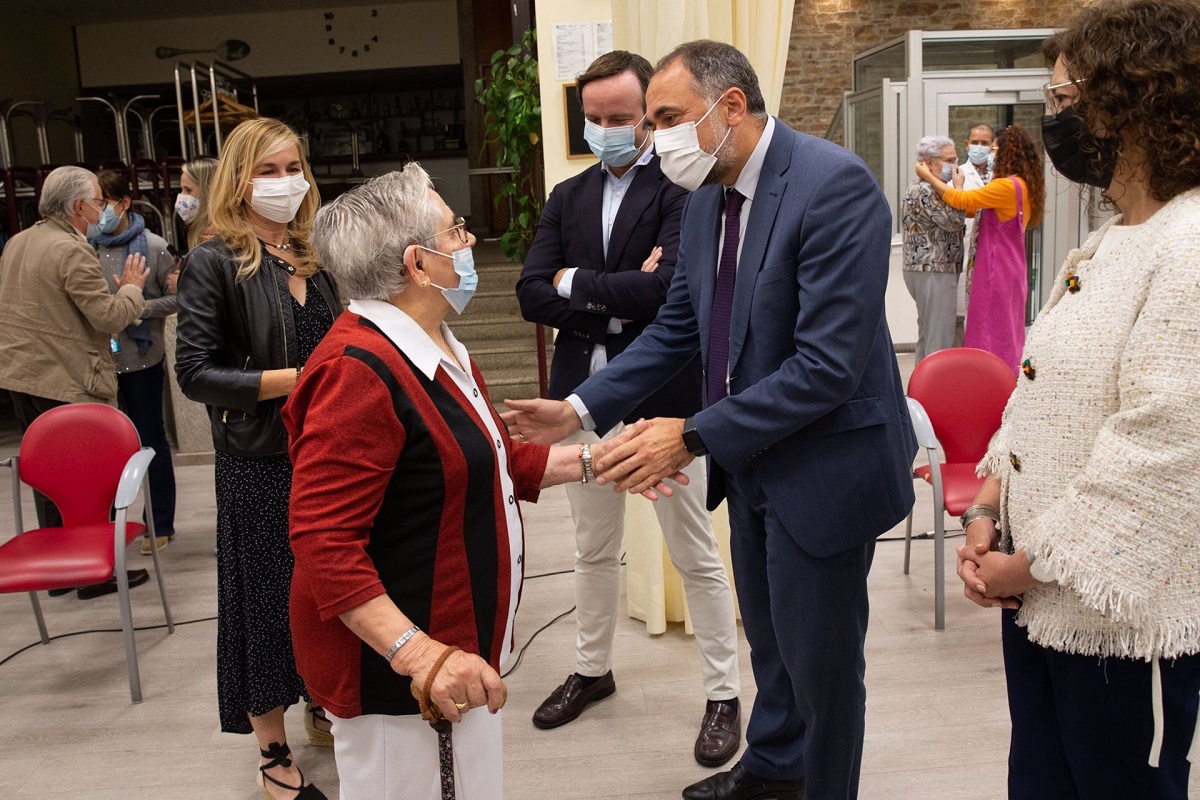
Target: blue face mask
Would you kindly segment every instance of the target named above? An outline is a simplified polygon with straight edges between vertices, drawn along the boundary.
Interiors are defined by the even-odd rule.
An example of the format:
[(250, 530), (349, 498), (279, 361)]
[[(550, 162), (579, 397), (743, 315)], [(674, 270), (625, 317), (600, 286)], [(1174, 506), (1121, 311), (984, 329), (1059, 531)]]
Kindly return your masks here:
[(978, 165), (982, 165), (987, 162), (990, 151), (989, 145), (977, 145), (973, 144), (968, 146), (968, 157), (972, 164)]
[(455, 273), (459, 276), (459, 285), (455, 288), (446, 288), (433, 283), (431, 285), (439, 289), (449, 305), (458, 314), (462, 314), (478, 287), (478, 276), (474, 264), (472, 248), (468, 247), (457, 250), (450, 254), (417, 245), (420, 248), (452, 259)]
[(954, 165), (948, 162), (943, 162), (941, 170), (941, 176), (942, 181), (948, 183), (952, 181)]
[(993, 169), (995, 158), (995, 154), (989, 151), (986, 162), (987, 164), (987, 169), (990, 173)]
[(121, 217), (117, 215), (112, 204), (106, 204), (98, 222), (99, 230), (102, 234), (110, 234), (114, 232), (120, 223)]
[(646, 118), (644, 117), (634, 125), (605, 128), (585, 119), (584, 137), (595, 156), (609, 166), (617, 168), (626, 166), (632, 162), (645, 142), (644, 136), (641, 145), (636, 142), (636, 130)]

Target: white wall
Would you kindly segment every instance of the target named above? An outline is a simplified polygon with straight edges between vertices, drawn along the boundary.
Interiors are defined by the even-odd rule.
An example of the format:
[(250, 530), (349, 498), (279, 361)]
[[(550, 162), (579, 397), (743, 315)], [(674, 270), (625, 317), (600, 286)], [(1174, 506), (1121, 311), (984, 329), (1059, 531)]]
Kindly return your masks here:
[(917, 343), (917, 315), (915, 302), (909, 293), (903, 279), (902, 266), (902, 245), (898, 239), (892, 245), (889, 263), (889, 276), (885, 298), (885, 314), (893, 341), (898, 345), (911, 345)]
[(250, 55), (229, 64), (256, 77), (383, 69), (451, 63), (459, 61), (457, 14), (455, 0), (432, 0), (332, 9), (332, 20), (326, 20), (322, 9), (223, 16), (82, 25), (76, 29), (82, 86), (108, 86), (169, 82), (174, 80), (174, 66), (178, 60), (208, 62), (217, 57), (212, 51), (158, 59), (157, 48), (211, 50), (224, 40), (241, 40), (250, 45)]

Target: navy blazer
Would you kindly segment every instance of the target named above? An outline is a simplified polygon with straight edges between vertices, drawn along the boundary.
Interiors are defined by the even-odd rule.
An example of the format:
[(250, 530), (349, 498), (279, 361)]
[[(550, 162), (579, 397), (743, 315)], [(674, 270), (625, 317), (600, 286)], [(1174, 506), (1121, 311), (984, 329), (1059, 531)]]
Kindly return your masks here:
[[(696, 426), (710, 454), (709, 508), (723, 500), (726, 472), (756, 481), (763, 487), (769, 504), (797, 543), (813, 556), (828, 556), (872, 540), (905, 517), (915, 500), (910, 470), (916, 447), (884, 310), (891, 237), (891, 214), (873, 175), (859, 158), (830, 142), (795, 132), (777, 120), (748, 216), (734, 293), (729, 350), (730, 395), (696, 415)], [(576, 389), (600, 430), (607, 430), (641, 397), (655, 389), (672, 366), (706, 349), (719, 245), (724, 187), (711, 185), (692, 194), (684, 210), (679, 258), (668, 298), (655, 321), (611, 366)]]
[[(562, 400), (587, 378), (594, 345), (603, 343), (610, 361), (628, 347), (653, 320), (666, 297), (675, 270), (681, 217), (687, 192), (665, 179), (656, 156), (636, 171), (614, 221), (606, 258), (604, 253), (602, 210), (605, 175), (599, 163), (556, 186), (544, 207), (533, 244), (525, 261), (516, 289), (524, 318), (559, 329), (551, 368), (549, 397)], [(694, 414), (700, 407), (701, 365), (697, 354), (672, 365), (665, 384), (621, 416), (627, 421), (664, 416), (680, 417)], [(552, 283), (556, 273), (564, 267), (576, 267), (570, 301), (560, 297)], [(641, 272), (640, 267), (656, 244), (664, 249), (655, 272)], [(610, 317), (629, 321), (618, 334), (607, 334)]]

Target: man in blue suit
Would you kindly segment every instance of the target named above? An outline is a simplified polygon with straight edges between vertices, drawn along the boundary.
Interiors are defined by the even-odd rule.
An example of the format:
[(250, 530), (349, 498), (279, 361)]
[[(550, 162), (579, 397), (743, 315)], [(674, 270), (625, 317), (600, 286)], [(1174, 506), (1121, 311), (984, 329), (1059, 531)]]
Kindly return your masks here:
[[(664, 300), (674, 272), (682, 210), (687, 193), (664, 178), (645, 122), (645, 90), (654, 69), (644, 57), (617, 49), (598, 58), (576, 80), (585, 120), (585, 138), (600, 162), (553, 188), (516, 288), (525, 319), (558, 328), (549, 391), (551, 398), (562, 399), (623, 351), (651, 323)], [(737, 753), (741, 743), (736, 623), (730, 586), (705, 507), (703, 463), (688, 468), (691, 484), (655, 505), (670, 557), (680, 573), (700, 652), (707, 703), (693, 753), (699, 764), (721, 767)], [(576, 669), (536, 710), (532, 720), (539, 729), (554, 729), (578, 718), (586, 706), (615, 692), (611, 654), (618, 611), (625, 497), (597, 484), (566, 486), (575, 525)], [(684, 417), (701, 409), (701, 370), (698, 355), (656, 392), (622, 417), (630, 423), (641, 417)], [(566, 442), (593, 445), (601, 440), (594, 432), (579, 431)], [(619, 420), (607, 436), (618, 435), (625, 427)]]
[(688, 419), (659, 418), (634, 425), (596, 467), (620, 490), (643, 491), (705, 454), (709, 465), (709, 506), (728, 499), (734, 572), (758, 692), (746, 731), (747, 747), (736, 766), (684, 789), (686, 800), (842, 800), (857, 796), (865, 717), (864, 642), (868, 618), (867, 578), (877, 537), (903, 519), (914, 502), (909, 469), (916, 450), (884, 311), (891, 227), (888, 206), (863, 161), (834, 144), (795, 132), (768, 115), (753, 69), (743, 54), (723, 43), (702, 41), (683, 44), (661, 60), (647, 91), (647, 105), (664, 174), (693, 192), (685, 209), (677, 267), (667, 298), (655, 321), (607, 370), (583, 383), (568, 400), (514, 402), (508, 420), (525, 439), (558, 439), (579, 426), (604, 431), (699, 349), (705, 369), (704, 409)]

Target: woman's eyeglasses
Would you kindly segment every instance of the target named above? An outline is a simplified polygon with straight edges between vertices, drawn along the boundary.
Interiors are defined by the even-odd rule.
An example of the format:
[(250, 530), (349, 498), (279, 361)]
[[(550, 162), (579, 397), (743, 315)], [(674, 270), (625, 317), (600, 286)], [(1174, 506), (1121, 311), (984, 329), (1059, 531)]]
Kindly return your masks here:
[(422, 241), (429, 241), (438, 237), (446, 233), (454, 232), (459, 241), (464, 244), (468, 243), (468, 233), (464, 217), (460, 216), (456, 216), (452, 227), (436, 233)]
[[(1079, 86), (1087, 79), (1078, 79), (1055, 84), (1045, 84), (1043, 88), (1047, 114), (1056, 115), (1077, 101), (1079, 94)], [(1070, 87), (1074, 91), (1063, 91)]]

